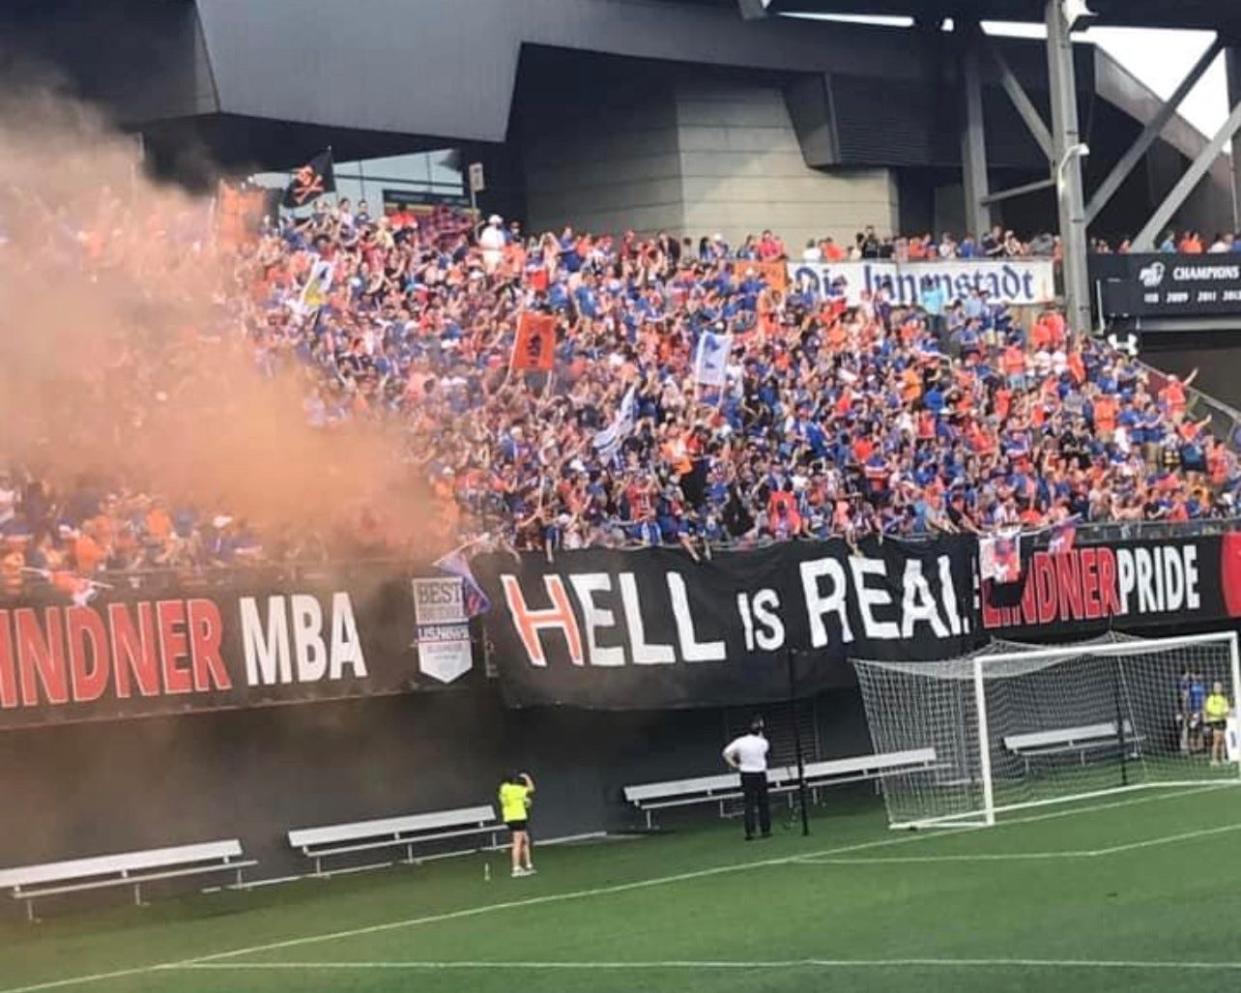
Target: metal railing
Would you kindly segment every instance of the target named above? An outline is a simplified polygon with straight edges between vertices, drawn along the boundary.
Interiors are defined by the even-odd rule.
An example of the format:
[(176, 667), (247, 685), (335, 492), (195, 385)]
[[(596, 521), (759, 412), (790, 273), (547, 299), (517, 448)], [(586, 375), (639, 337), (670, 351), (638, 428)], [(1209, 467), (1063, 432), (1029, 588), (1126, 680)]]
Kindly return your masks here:
[(1095, 544), (1118, 541), (1141, 540), (1162, 540), (1219, 535), (1241, 530), (1241, 518), (1230, 518), (1204, 519), (1181, 522), (1149, 521), (1124, 521), (1090, 522), (1079, 524), (1076, 529), (1076, 542), (1082, 544)]
[[(159, 568), (98, 573), (91, 578), (107, 587), (119, 591), (152, 593), (171, 589), (188, 593), (203, 589), (247, 587), (262, 589), (320, 582), (342, 582), (380, 575), (387, 578), (425, 574), (433, 570), (430, 557), (424, 562), (414, 562), (409, 559), (383, 558), (306, 562), (262, 563), (186, 568)], [(1207, 519), (1184, 522), (1138, 521), (1085, 522), (1076, 526), (1076, 543), (1082, 545), (1141, 540), (1176, 540), (1221, 535), (1241, 530), (1241, 517), (1224, 519)], [(766, 547), (778, 542), (775, 538), (744, 542), (712, 543), (711, 551), (740, 551)], [(915, 544), (934, 539), (933, 535), (911, 536), (886, 536), (884, 540)], [(1036, 543), (1051, 533), (1047, 528), (1027, 534)], [(35, 581), (27, 586), (28, 591), (47, 585)], [(644, 546), (631, 544), (622, 550), (634, 550)], [(794, 538), (794, 541), (823, 540)]]

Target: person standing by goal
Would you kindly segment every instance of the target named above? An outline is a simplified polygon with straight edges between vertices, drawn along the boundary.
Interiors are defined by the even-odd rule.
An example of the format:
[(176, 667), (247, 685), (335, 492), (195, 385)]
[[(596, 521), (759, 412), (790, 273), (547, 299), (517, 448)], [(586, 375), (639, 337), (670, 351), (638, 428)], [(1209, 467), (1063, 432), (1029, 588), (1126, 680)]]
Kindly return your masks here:
[(1210, 734), (1210, 760), (1212, 766), (1224, 764), (1227, 758), (1226, 745), (1227, 720), (1231, 712), (1231, 706), (1221, 681), (1216, 681), (1213, 685), (1212, 693), (1206, 698), (1204, 709), (1205, 725)]
[(744, 804), (745, 837), (747, 841), (753, 840), (756, 824), (760, 830), (762, 838), (770, 838), (771, 830), (767, 775), (767, 760), (769, 744), (763, 733), (764, 723), (761, 717), (756, 717), (751, 721), (749, 733), (736, 738), (723, 751), (723, 758), (730, 767), (740, 772)]
[(526, 773), (510, 772), (500, 784), (498, 795), (503, 820), (510, 831), (512, 840), (511, 853), (512, 877), (517, 878), (532, 875), (535, 871), (532, 862), (528, 822), (529, 812), (535, 788), (532, 778)]

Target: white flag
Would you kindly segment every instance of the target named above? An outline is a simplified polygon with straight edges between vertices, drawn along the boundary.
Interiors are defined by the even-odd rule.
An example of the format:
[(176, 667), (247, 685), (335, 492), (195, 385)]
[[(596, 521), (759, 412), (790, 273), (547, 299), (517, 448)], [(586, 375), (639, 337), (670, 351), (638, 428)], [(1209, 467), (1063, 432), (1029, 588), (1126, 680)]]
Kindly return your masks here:
[(624, 396), (615, 416), (607, 428), (597, 432), (592, 445), (603, 460), (610, 461), (615, 457), (624, 441), (633, 432), (636, 421), (636, 387), (631, 385)]
[(333, 282), (334, 270), (334, 265), (331, 261), (320, 258), (313, 263), (310, 273), (304, 286), (299, 300), (301, 312), (304, 314), (314, 310), (322, 305)]
[(731, 350), (731, 336), (726, 334), (716, 334), (705, 330), (700, 337), (697, 344), (694, 361), (694, 372), (696, 381), (701, 385), (714, 386), (723, 386), (725, 382), (728, 357)]

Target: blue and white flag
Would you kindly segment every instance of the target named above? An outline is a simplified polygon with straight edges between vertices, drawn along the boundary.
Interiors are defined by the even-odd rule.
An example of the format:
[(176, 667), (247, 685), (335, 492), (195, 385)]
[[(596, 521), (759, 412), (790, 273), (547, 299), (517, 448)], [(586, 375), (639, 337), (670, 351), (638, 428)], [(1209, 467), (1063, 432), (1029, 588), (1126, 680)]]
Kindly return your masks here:
[(636, 422), (636, 386), (630, 386), (623, 398), (615, 416), (608, 427), (597, 432), (593, 441), (593, 446), (601, 459), (608, 463), (615, 458), (625, 440), (633, 432)]
[(728, 358), (731, 350), (731, 336), (704, 331), (698, 340), (694, 358), (694, 373), (696, 381), (701, 385), (721, 387), (725, 384)]
[(299, 297), (299, 309), (302, 314), (306, 314), (322, 306), (332, 285), (334, 273), (334, 263), (327, 259), (317, 258), (312, 265), (310, 273)]
[(446, 554), (434, 562), (433, 566), (444, 572), (460, 578), (462, 582), (463, 604), (467, 617), (474, 617), (490, 611), (491, 603), (475, 578), (462, 546)]

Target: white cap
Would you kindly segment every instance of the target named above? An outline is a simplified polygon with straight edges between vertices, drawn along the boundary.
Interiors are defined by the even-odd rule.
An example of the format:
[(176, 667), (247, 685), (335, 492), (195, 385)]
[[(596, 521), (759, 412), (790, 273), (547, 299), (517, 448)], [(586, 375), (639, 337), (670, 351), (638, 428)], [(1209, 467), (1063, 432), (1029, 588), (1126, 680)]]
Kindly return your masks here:
[(502, 223), (502, 217), (497, 214), (491, 214), (488, 219), (488, 223), (492, 225), (498, 225)]

